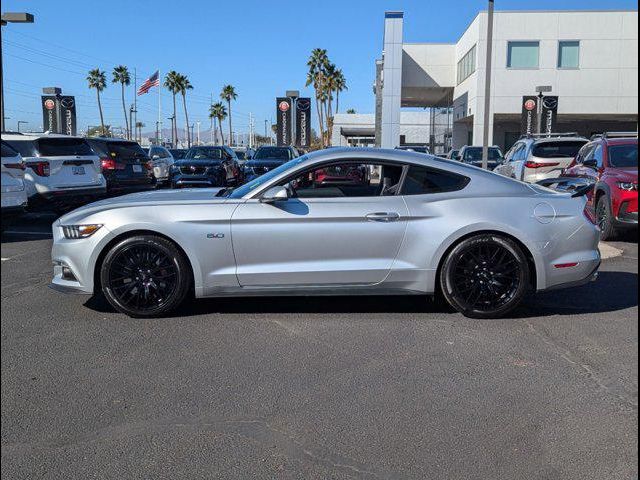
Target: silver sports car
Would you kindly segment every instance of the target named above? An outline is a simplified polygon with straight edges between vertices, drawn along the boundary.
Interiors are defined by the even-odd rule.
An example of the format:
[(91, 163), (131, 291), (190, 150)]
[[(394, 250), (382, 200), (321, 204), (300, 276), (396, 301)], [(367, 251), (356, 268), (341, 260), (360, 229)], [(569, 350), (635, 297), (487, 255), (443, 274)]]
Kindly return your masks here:
[(65, 292), (103, 294), (115, 309), (133, 317), (161, 316), (177, 308), (190, 293), (198, 297), (269, 295), (442, 295), (452, 307), (472, 318), (502, 317), (518, 306), (527, 293), (582, 284), (594, 279), (601, 261), (598, 249), (599, 231), (585, 209), (584, 192), (560, 194), (457, 162), (402, 150), (352, 149), (329, 149), (299, 157), (236, 189), (206, 189), (145, 192), (97, 202), (71, 212), (54, 223), (52, 257), (54, 264), (53, 288)]

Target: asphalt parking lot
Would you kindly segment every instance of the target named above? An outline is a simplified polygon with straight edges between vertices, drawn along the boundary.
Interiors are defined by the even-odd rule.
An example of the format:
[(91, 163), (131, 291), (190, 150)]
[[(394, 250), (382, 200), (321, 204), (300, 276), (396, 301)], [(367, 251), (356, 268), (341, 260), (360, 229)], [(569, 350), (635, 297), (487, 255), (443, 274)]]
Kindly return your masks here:
[(2, 479), (52, 478), (377, 479), (629, 479), (637, 477), (638, 237), (614, 244), (624, 255), (604, 262), (598, 282), (576, 289), (531, 296), (515, 318), (493, 321), (468, 320), (419, 298), (226, 299), (191, 302), (180, 317), (155, 320), (131, 320), (110, 310), (103, 300), (61, 295), (47, 288), (51, 276), (49, 227), (53, 217), (30, 216), (9, 229), (2, 239)]

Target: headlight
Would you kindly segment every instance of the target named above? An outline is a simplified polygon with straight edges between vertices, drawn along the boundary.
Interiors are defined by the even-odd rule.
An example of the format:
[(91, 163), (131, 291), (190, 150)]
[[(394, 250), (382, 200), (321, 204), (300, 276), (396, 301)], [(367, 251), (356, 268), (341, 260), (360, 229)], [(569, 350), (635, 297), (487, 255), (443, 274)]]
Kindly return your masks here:
[(629, 182), (617, 182), (617, 185), (620, 189), (628, 191), (637, 191), (638, 189), (638, 185), (637, 183)]
[(70, 239), (80, 239), (89, 237), (99, 230), (103, 226), (99, 224), (92, 224), (90, 225), (74, 225), (62, 226), (63, 231), (65, 238)]

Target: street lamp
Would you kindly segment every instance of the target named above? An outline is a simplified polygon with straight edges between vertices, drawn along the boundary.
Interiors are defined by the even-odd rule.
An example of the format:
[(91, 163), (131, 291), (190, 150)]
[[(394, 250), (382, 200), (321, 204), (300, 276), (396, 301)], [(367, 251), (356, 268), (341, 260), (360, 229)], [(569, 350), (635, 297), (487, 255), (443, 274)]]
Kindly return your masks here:
[[(34, 23), (34, 15), (27, 13), (3, 13), (1, 16), (1, 26), (5, 26), (8, 23)], [(0, 123), (0, 131), (5, 131), (4, 102), (3, 70), (2, 66), (3, 62), (0, 50)]]
[(487, 20), (487, 51), (485, 69), (485, 87), (484, 110), (484, 122), (482, 158), (482, 168), (488, 170), (490, 131), (491, 113), (491, 91), (492, 69), (493, 41), (495, 0), (489, 0)]

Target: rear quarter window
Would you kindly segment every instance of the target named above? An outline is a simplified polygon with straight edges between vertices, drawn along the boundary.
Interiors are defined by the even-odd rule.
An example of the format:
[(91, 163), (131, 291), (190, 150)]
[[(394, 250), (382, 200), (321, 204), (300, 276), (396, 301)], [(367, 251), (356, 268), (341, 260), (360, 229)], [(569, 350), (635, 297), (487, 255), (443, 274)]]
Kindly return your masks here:
[(453, 173), (441, 170), (417, 166), (410, 166), (403, 184), (401, 194), (404, 195), (416, 195), (431, 194), (458, 191), (464, 189), (469, 182), (469, 178)]
[(89, 145), (84, 139), (78, 138), (42, 138), (36, 141), (38, 152), (40, 156), (48, 156), (52, 157), (57, 156), (93, 156), (94, 153)]
[(32, 140), (8, 140), (6, 141), (9, 145), (9, 146), (18, 152), (24, 157), (33, 157), (37, 156), (34, 143)]
[(15, 157), (18, 153), (18, 152), (8, 145), (6, 142), (2, 141), (1, 146), (1, 155), (3, 158), (6, 157)]

